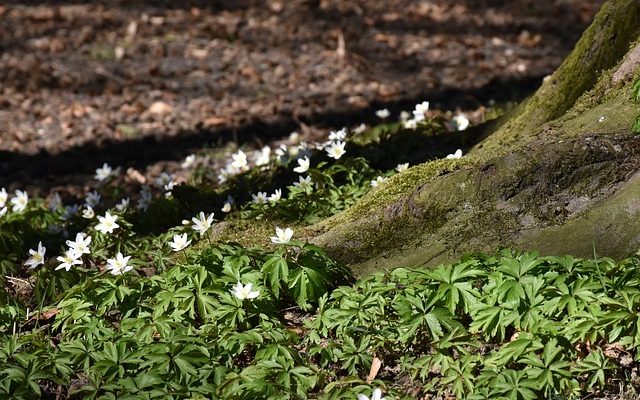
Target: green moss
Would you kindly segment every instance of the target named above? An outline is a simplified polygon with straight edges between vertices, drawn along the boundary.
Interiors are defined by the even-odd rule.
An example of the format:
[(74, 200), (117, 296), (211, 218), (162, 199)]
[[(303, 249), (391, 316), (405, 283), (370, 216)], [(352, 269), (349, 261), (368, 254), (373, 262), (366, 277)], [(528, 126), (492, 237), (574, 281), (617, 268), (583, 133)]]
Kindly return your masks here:
[(542, 124), (564, 114), (584, 92), (592, 88), (602, 72), (614, 66), (627, 51), (631, 42), (637, 40), (640, 32), (640, 3), (636, 0), (607, 1), (602, 7), (591, 26), (586, 30), (572, 52), (554, 74), (546, 80), (538, 91), (528, 100), (519, 107), (514, 116), (495, 133), (478, 147), (493, 150), (497, 150), (528, 135)]

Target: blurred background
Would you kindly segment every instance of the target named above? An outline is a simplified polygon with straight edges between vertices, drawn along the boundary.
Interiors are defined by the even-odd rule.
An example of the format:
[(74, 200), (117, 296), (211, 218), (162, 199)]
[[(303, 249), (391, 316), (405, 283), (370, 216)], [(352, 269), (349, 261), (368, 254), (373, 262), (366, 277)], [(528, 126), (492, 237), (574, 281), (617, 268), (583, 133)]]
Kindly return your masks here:
[(432, 102), (432, 108), (477, 113), (491, 101), (506, 102), (524, 97), (561, 63), (603, 1), (599, 0), (366, 0), (106, 1), (0, 1), (0, 186), (46, 188), (71, 182), (78, 184), (104, 162), (139, 168), (143, 175), (157, 164), (177, 162), (202, 145), (216, 146), (230, 139), (260, 145), (297, 131), (305, 134), (375, 120), (374, 110), (387, 107), (393, 115), (424, 99)]

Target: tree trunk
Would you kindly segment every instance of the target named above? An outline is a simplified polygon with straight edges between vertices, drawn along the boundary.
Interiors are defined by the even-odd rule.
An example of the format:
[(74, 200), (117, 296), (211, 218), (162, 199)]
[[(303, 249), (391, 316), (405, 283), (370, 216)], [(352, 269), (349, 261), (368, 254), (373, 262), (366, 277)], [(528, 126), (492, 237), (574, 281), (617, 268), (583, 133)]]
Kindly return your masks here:
[(390, 179), (381, 187), (372, 191), (351, 208), (309, 229), (314, 242), (324, 247), (336, 258), (348, 264), (359, 275), (398, 266), (424, 266), (452, 260), (468, 251), (493, 251), (500, 246), (556, 254), (591, 255), (621, 257), (640, 249), (640, 140), (631, 131), (638, 109), (631, 99), (631, 87), (640, 70), (640, 0), (611, 0), (605, 4), (561, 67), (545, 81), (539, 90), (519, 107), (510, 118), (460, 160), (440, 160), (418, 165)]

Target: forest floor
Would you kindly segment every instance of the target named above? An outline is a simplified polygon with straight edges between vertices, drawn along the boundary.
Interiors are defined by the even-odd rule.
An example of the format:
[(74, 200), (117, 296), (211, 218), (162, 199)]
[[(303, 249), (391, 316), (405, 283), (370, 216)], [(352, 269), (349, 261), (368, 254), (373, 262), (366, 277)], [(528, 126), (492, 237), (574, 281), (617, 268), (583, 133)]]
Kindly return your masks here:
[(259, 145), (296, 131), (306, 134), (375, 119), (374, 111), (387, 106), (394, 115), (419, 101), (430, 100), (433, 108), (472, 111), (491, 101), (516, 100), (534, 90), (542, 78), (558, 66), (596, 12), (601, 0), (495, 0), (423, 1), (395, 0), (374, 2), (365, 0), (218, 1), (165, 1), (98, 1), (87, 4), (77, 1), (22, 1), (0, 6), (0, 186), (44, 194), (52, 188), (81, 187), (102, 163), (137, 168), (143, 176), (171, 167), (199, 147), (217, 145), (230, 140)]

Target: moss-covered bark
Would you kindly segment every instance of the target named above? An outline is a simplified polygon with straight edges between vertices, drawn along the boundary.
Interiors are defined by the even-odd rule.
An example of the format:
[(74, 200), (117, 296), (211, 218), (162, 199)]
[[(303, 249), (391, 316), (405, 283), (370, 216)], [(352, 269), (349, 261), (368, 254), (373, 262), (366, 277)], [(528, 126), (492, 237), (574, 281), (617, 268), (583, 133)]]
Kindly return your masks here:
[(601, 255), (620, 257), (640, 248), (640, 195), (638, 185), (640, 178), (640, 142), (630, 130), (638, 109), (630, 100), (631, 76), (638, 64), (631, 66), (632, 73), (620, 79), (616, 73), (633, 42), (638, 41), (640, 32), (640, 2), (636, 0), (614, 0), (605, 4), (572, 53), (554, 75), (546, 81), (537, 93), (520, 108), (513, 117), (459, 161), (437, 161), (416, 166), (390, 180), (382, 187), (373, 191), (351, 208), (309, 229), (313, 241), (325, 247), (337, 258), (351, 265), (357, 274), (404, 265), (428, 265), (453, 259), (468, 251), (492, 251), (497, 247), (510, 246), (552, 253), (567, 253), (583, 256), (591, 255), (594, 249)]

